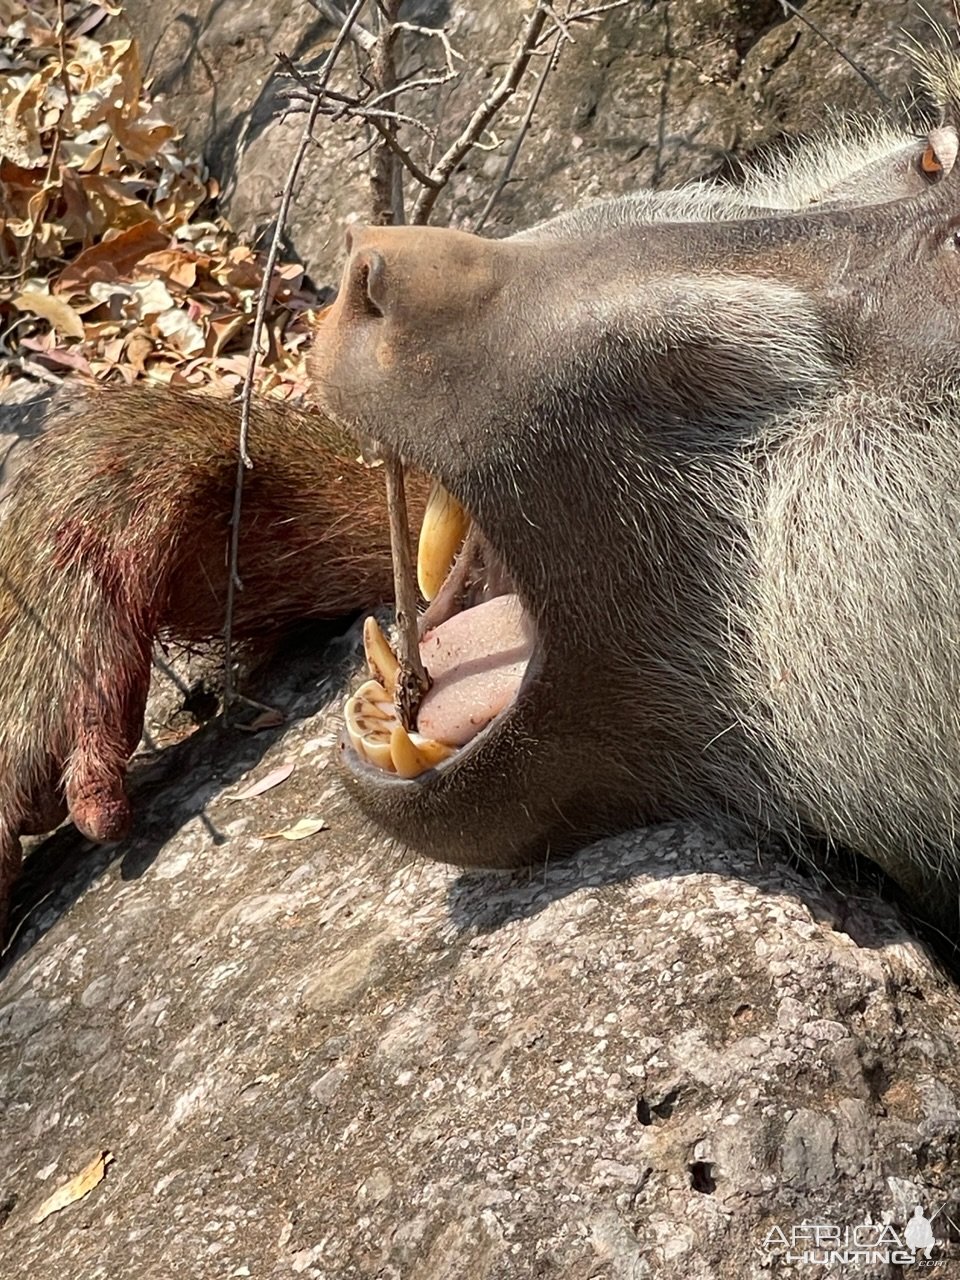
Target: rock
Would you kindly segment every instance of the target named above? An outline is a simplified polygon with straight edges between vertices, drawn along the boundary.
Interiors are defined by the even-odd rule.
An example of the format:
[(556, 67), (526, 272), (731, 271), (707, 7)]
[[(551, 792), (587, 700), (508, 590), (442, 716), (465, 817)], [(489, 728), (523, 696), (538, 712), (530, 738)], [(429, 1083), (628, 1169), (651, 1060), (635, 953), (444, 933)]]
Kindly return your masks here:
[[(515, 877), (465, 875), (430, 864), (401, 864), (356, 824), (334, 787), (328, 745), (337, 726), (339, 666), (317, 696), (308, 667), (291, 660), (270, 689), (271, 700), (292, 710), (295, 726), (264, 744), (203, 731), (175, 753), (165, 785), (140, 796), (141, 825), (128, 845), (73, 858), (18, 938), (0, 992), (0, 1090), (4, 1119), (2, 1274), (10, 1279), (46, 1274), (121, 1275), (388, 1277), (759, 1277), (770, 1274), (768, 1234), (812, 1221), (850, 1227), (888, 1211), (901, 1228), (918, 1202), (931, 1214), (960, 1197), (960, 1001), (955, 988), (884, 905), (841, 894), (750, 849), (729, 848), (701, 830), (664, 827), (604, 841), (569, 861)], [(114, 1154), (105, 1181), (80, 1202), (33, 1227), (36, 1206), (101, 1148)], [(230, 802), (240, 783), (292, 759), (297, 768), (285, 784), (248, 802)], [(264, 837), (305, 815), (326, 817), (330, 828), (300, 843)]]
[[(94, 849), (65, 829), (32, 854), (0, 988), (0, 1273), (8, 1280), (39, 1276), (258, 1277), (625, 1280), (808, 1275), (789, 1255), (872, 1222), (900, 1235), (918, 1203), (933, 1221), (936, 1259), (957, 1259), (956, 1202), (960, 1197), (960, 1004), (956, 987), (889, 908), (855, 886), (782, 865), (774, 850), (729, 847), (711, 833), (669, 826), (610, 839), (526, 876), (463, 875), (431, 864), (402, 864), (343, 808), (331, 765), (346, 658), (358, 641), (354, 631), (320, 663), (311, 652), (287, 653), (260, 695), (291, 713), (288, 729), (245, 737), (206, 726), (140, 777), (136, 836), (119, 847)], [(825, 101), (873, 109), (870, 93), (844, 62), (774, 3), (680, 0), (632, 7), (569, 52), (493, 226), (503, 232), (584, 196), (713, 171), (785, 131), (817, 123)], [(327, 32), (307, 5), (127, 0), (127, 20), (145, 41), (153, 74), (227, 186), (229, 212), (248, 230), (268, 220), (298, 125), (272, 121), (266, 82), (272, 48), (315, 57)], [(319, 278), (331, 280), (343, 223), (364, 201), (348, 143), (335, 139), (302, 181), (292, 239)], [(907, 83), (902, 63), (888, 52), (890, 30), (921, 21), (913, 5), (804, 6), (891, 93)], [(460, 46), (482, 54), (503, 44), (503, 6), (483, 1), (456, 11)], [(31, 1218), (48, 1195), (106, 1149), (114, 1156), (101, 1185), (37, 1226)], [(459, 175), (442, 217), (475, 217), (497, 167), (486, 156)], [(285, 761), (296, 763), (288, 781), (249, 802), (226, 797)], [(269, 836), (304, 817), (325, 818), (329, 828), (299, 842)], [(834, 1269), (868, 1279), (893, 1273), (884, 1263), (859, 1260)], [(418, 21), (444, 21), (446, 7), (421, 5)], [(446, 104), (453, 120), (466, 109), (464, 92)]]

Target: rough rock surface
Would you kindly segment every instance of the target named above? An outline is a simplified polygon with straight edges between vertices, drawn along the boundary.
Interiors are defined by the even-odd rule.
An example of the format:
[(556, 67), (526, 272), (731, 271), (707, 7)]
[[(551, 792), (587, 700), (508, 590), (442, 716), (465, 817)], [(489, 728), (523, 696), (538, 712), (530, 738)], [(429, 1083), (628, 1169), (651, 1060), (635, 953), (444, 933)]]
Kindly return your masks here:
[[(375, 1277), (732, 1277), (802, 1274), (761, 1248), (768, 1232), (813, 1219), (851, 1225), (888, 1212), (901, 1225), (919, 1202), (931, 1213), (960, 1199), (960, 999), (888, 910), (841, 898), (749, 850), (725, 848), (700, 831), (663, 828), (600, 843), (570, 862), (512, 878), (465, 875), (432, 865), (405, 865), (363, 836), (337, 802), (329, 749), (337, 724), (336, 674), (319, 692), (293, 662), (271, 693), (301, 720), (265, 750), (260, 738), (220, 744), (209, 730), (183, 747), (162, 789), (141, 799), (141, 829), (128, 845), (54, 867), (51, 895), (31, 917), (0, 990), (0, 1091), (5, 1159), (0, 1177), (0, 1274), (104, 1276), (127, 1275)], [(86, 1198), (35, 1227), (30, 1218), (51, 1191), (101, 1149), (114, 1155), (105, 1181)], [(231, 801), (241, 782), (293, 761), (290, 780), (255, 800)], [(266, 836), (305, 816), (327, 818), (329, 829), (299, 843)]]
[[(33, 852), (15, 918), (22, 921), (0, 978), (0, 1276), (27, 1277), (379, 1277), (383, 1280), (722, 1278), (810, 1275), (763, 1242), (813, 1220), (846, 1227), (887, 1216), (901, 1228), (919, 1202), (933, 1219), (943, 1276), (960, 1260), (960, 1000), (955, 987), (888, 909), (849, 886), (835, 890), (778, 863), (773, 852), (727, 847), (706, 832), (664, 828), (602, 842), (569, 862), (510, 879), (400, 863), (341, 807), (330, 758), (350, 638), (325, 659), (302, 652), (283, 661), (261, 696), (290, 713), (290, 728), (251, 737), (207, 727), (142, 771), (137, 835), (116, 849), (93, 849), (65, 830)], [(869, 93), (846, 65), (773, 3), (673, 0), (609, 20), (598, 43), (581, 42), (555, 85), (497, 224), (503, 230), (586, 195), (681, 178), (728, 164), (730, 154), (819, 121), (824, 103), (871, 106)], [(179, 117), (225, 180), (232, 214), (252, 227), (267, 220), (297, 124), (270, 123), (264, 82), (273, 48), (315, 54), (326, 31), (306, 5), (128, 0), (128, 14)], [(331, 278), (343, 221), (363, 205), (348, 145), (333, 142), (304, 183), (292, 236), (319, 279)], [(803, 8), (894, 93), (909, 79), (890, 48), (899, 27), (920, 24), (914, 4), (809, 4)], [(37, 1226), (31, 1218), (52, 1191), (105, 1149), (114, 1156), (104, 1182)], [(487, 0), (456, 11), (464, 45), (492, 48), (515, 6)], [(488, 156), (456, 179), (452, 217), (475, 215), (498, 160)], [(252, 800), (227, 798), (283, 762), (296, 766), (286, 782)], [(304, 817), (325, 818), (329, 829), (296, 843), (272, 835)], [(833, 1271), (870, 1279), (904, 1271), (867, 1263)]]

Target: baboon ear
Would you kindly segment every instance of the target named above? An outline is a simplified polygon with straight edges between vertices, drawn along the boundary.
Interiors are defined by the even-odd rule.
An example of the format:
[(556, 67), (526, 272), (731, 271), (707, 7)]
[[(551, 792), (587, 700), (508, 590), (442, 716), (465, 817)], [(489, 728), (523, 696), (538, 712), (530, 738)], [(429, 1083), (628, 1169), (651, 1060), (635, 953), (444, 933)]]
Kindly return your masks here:
[(957, 43), (960, 38), (960, 25), (953, 31), (931, 20), (931, 32), (922, 42), (908, 39), (904, 52), (914, 66), (927, 97), (940, 113), (940, 124), (929, 132), (921, 160), (921, 169), (930, 177), (937, 180), (960, 174), (957, 164), (960, 134), (960, 50)]
[(930, 131), (921, 150), (918, 162), (919, 170), (931, 181), (941, 180), (951, 175), (956, 164), (960, 142), (957, 130), (953, 125), (945, 124)]

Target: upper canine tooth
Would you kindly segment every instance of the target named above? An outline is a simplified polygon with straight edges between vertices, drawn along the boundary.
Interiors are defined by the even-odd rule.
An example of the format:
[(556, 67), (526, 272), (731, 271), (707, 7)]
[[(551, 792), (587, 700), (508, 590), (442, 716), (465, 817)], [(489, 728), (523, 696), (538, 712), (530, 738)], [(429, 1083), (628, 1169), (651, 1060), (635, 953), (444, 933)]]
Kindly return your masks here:
[(376, 618), (371, 615), (364, 621), (363, 636), (365, 654), (371, 674), (384, 688), (392, 699), (396, 686), (399, 664)]
[(469, 516), (439, 482), (434, 482), (424, 515), (419, 538), (417, 568), (418, 583), (423, 596), (428, 602), (434, 598), (448, 573), (469, 525)]

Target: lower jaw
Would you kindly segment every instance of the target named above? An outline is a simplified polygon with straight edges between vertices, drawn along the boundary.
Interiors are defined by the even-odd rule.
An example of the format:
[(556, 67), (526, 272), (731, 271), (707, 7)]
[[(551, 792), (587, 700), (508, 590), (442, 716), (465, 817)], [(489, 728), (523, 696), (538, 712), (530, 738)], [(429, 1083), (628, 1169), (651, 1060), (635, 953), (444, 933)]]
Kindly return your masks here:
[[(563, 840), (547, 831), (526, 808), (520, 796), (508, 798), (477, 778), (459, 778), (460, 769), (446, 774), (437, 771), (415, 782), (382, 777), (379, 771), (357, 759), (344, 735), (340, 743), (340, 764), (348, 796), (368, 820), (411, 855), (466, 870), (509, 871), (542, 863), (547, 855), (572, 851), (583, 842), (566, 832)], [(483, 761), (477, 758), (478, 773), (483, 772)]]

